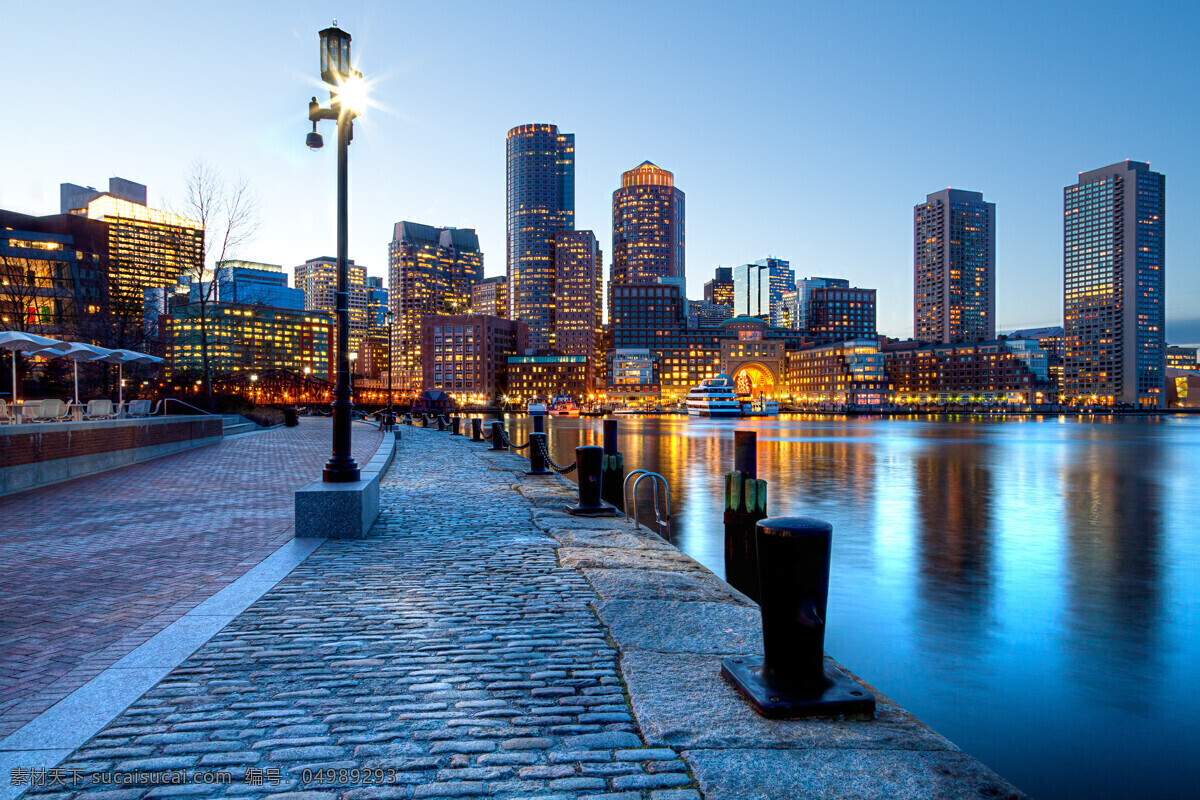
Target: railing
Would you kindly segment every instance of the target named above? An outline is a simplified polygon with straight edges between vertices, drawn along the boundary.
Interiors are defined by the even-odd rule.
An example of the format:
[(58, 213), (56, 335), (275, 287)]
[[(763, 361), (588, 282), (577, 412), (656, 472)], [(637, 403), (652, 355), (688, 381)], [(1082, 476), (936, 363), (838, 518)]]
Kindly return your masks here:
[(201, 414), (212, 416), (220, 416), (196, 407), (179, 399), (171, 397), (167, 397), (159, 401), (149, 415), (152, 416), (157, 415), (161, 406), (164, 417), (166, 414), (167, 404), (170, 402), (175, 402), (192, 409)]
[[(655, 517), (655, 531), (667, 541), (671, 541), (669, 484), (662, 475), (643, 469), (639, 469), (631, 472), (626, 476), (623, 485), (623, 499), (626, 512), (626, 519), (632, 521), (636, 526), (640, 522), (637, 509), (637, 492), (640, 482), (647, 478), (651, 479)], [(660, 481), (663, 487), (664, 499), (664, 508), (660, 511), (658, 491)], [(632, 506), (630, 500), (629, 479), (635, 478), (632, 489)]]

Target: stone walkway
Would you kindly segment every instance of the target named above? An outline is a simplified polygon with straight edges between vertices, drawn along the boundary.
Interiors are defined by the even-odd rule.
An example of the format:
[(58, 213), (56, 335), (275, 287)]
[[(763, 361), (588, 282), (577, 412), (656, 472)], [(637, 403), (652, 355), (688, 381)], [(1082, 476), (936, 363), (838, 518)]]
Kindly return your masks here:
[[(330, 420), (306, 417), (298, 428), (272, 430), (0, 499), (0, 714), (0, 738), (16, 730), (267, 557), (291, 537), (294, 489), (318, 477), (330, 450)], [(354, 456), (363, 460), (378, 448), (382, 435), (365, 425), (354, 426)]]

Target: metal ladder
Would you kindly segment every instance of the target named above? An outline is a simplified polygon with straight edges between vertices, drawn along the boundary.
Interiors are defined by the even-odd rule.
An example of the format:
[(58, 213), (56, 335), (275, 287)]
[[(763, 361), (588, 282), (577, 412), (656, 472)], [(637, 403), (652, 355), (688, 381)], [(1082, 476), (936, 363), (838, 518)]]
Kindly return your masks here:
[[(643, 469), (631, 471), (625, 478), (623, 484), (623, 497), (626, 519), (631, 521), (635, 526), (639, 523), (637, 509), (637, 492), (640, 482), (647, 478), (651, 479), (655, 517), (654, 531), (667, 541), (671, 540), (669, 485), (664, 477), (660, 474)], [(663, 487), (664, 499), (664, 509), (660, 510), (658, 488), (660, 481)], [(632, 506), (630, 502), (630, 494), (629, 481), (636, 476), (632, 489)]]

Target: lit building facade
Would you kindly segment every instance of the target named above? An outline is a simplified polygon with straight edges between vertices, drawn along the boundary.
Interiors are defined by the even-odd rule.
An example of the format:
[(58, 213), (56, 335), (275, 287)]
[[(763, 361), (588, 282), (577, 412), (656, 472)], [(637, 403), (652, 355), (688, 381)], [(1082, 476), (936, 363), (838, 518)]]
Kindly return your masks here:
[(603, 356), (601, 352), (603, 333), (603, 260), (596, 238), (591, 230), (561, 231), (555, 237), (555, 262), (556, 272), (554, 349), (560, 354), (583, 356), (587, 359), (587, 385), (590, 393), (603, 378)]
[(613, 192), (612, 237), (612, 284), (652, 282), (659, 278), (685, 278), (685, 195), (675, 186), (672, 173), (646, 161), (637, 167), (622, 174), (621, 187)]
[[(329, 257), (313, 258), (294, 268), (295, 287), (303, 291), (305, 300), (304, 310), (328, 312), (336, 319), (337, 259)], [(368, 333), (368, 310), (365, 267), (356, 264), (352, 258), (347, 260), (347, 273), (349, 325), (349, 347), (351, 354), (359, 351), (363, 337)]]
[[(333, 373), (332, 341), (334, 326), (333, 315), (318, 311), (300, 311), (214, 302), (207, 305), (205, 312), (210, 366), (216, 376), (278, 370), (328, 381)], [(202, 359), (198, 302), (175, 307), (159, 317), (160, 332), (164, 339), (168, 378), (183, 373), (202, 371)]]
[(788, 261), (774, 258), (767, 258), (732, 268), (734, 288), (733, 317), (749, 316), (761, 319), (776, 327), (781, 327), (788, 314), (784, 302), (784, 293), (795, 290), (795, 277)]
[(472, 287), (471, 306), (472, 313), (493, 316), (503, 319), (508, 319), (507, 285), (507, 276), (494, 276), (483, 279)]
[(394, 225), (393, 239), (389, 245), (389, 272), (390, 302), (394, 317), (392, 350), (396, 371), (393, 385), (409, 390), (431, 387), (423, 386), (422, 321), (428, 315), (462, 315), (470, 310), (473, 288), (483, 277), (483, 255), (474, 229), (441, 228), (402, 220)]
[(794, 307), (789, 326), (797, 330), (805, 330), (808, 326), (808, 309), (813, 290), (827, 287), (845, 289), (849, 288), (849, 280), (823, 277), (811, 277), (796, 279), (795, 286)]
[(573, 398), (585, 398), (589, 395), (587, 358), (583, 356), (567, 355), (523, 355), (509, 357), (507, 363), (507, 395), (512, 402), (525, 403), (534, 398), (549, 400), (560, 395), (567, 395)]
[(421, 325), (423, 385), (425, 390), (442, 390), (459, 402), (490, 403), (507, 390), (508, 358), (526, 350), (529, 328), (523, 323), (505, 320), (495, 316), (475, 314), (424, 317)]
[(714, 278), (704, 284), (704, 302), (714, 305), (727, 305), (732, 308), (734, 301), (734, 285), (732, 271), (732, 267), (717, 267), (714, 272)]
[(990, 340), (996, 338), (995, 317), (995, 204), (984, 201), (982, 193), (950, 188), (928, 195), (926, 201), (914, 207), (914, 338), (920, 341), (943, 343)]
[(1165, 374), (1165, 175), (1151, 171), (1146, 163), (1127, 161), (1080, 174), (1077, 184), (1064, 188), (1064, 391), (1068, 402), (1092, 404), (1126, 404), (1137, 407), (1163, 407)]
[[(296, 310), (305, 310), (305, 295), (301, 289), (289, 287), (287, 276), (282, 266), (241, 260), (218, 261), (216, 273), (217, 286), (216, 299), (222, 302), (246, 305), (260, 305), (276, 308)], [(191, 300), (198, 299), (199, 288), (192, 288)]]
[(527, 124), (514, 127), (508, 132), (506, 142), (506, 196), (507, 264), (509, 319), (525, 322), (529, 326), (530, 348), (545, 350), (553, 347), (555, 299), (555, 266), (553, 250), (555, 233), (574, 230), (575, 200), (575, 134), (562, 133), (553, 124)]
[(1032, 339), (1037, 341), (1040, 349), (1046, 352), (1051, 361), (1061, 361), (1062, 356), (1063, 338), (1064, 329), (1060, 326), (1049, 326), (1051, 327), (1034, 328), (1018, 330), (1007, 334), (1008, 338)]
[(985, 342), (969, 342), (946, 344), (923, 343), (914, 341), (885, 343), (883, 350), (888, 378), (893, 388), (895, 402), (901, 404), (939, 404), (962, 403), (1005, 404), (1056, 403), (1050, 385), (1041, 385), (1023, 356), (1006, 348), (1004, 341), (993, 340)]
[(1178, 369), (1193, 370), (1197, 369), (1197, 359), (1198, 349), (1194, 347), (1190, 348), (1177, 346), (1169, 346), (1166, 350), (1165, 360), (1166, 362), (1166, 367)]
[(878, 340), (873, 338), (788, 351), (787, 356), (787, 371), (788, 389), (794, 403), (802, 407), (868, 408), (891, 404), (891, 390)]
[(370, 333), (386, 333), (386, 314), (389, 309), (389, 290), (384, 284), (383, 278), (379, 276), (366, 276), (367, 308), (367, 328)]
[(703, 301), (692, 301), (688, 300), (688, 328), (719, 326), (724, 321), (732, 317), (732, 305), (714, 304)]
[(853, 340), (873, 340), (877, 338), (876, 316), (876, 289), (868, 289), (826, 286), (811, 289), (805, 314), (806, 325), (801, 329), (805, 336), (818, 344), (831, 344)]
[(656, 404), (660, 397), (660, 388), (657, 377), (657, 362), (648, 349), (629, 348), (615, 350), (612, 355), (611, 368), (612, 379), (608, 383), (606, 394), (609, 401), (634, 405)]

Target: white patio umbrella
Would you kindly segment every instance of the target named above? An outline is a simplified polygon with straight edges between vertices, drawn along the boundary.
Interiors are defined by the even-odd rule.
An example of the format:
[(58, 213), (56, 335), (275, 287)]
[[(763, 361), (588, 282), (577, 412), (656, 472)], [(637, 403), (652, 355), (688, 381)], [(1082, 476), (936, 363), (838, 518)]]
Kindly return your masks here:
[(68, 349), (59, 351), (47, 349), (33, 352), (32, 354), (44, 358), (50, 358), (67, 357), (73, 359), (74, 377), (74, 401), (76, 405), (80, 405), (78, 386), (78, 361), (97, 361), (113, 351), (79, 342), (70, 342)]
[(0, 331), (0, 346), (11, 351), (12, 361), (12, 402), (18, 402), (18, 390), (16, 374), (16, 351), (28, 351), (51, 350), (61, 351), (70, 347), (69, 343), (38, 335), (17, 331)]
[(117, 363), (119, 367), (119, 392), (118, 409), (123, 408), (123, 363), (141, 364), (160, 363), (163, 359), (147, 354), (123, 349), (115, 349), (96, 359), (96, 361), (106, 363)]

